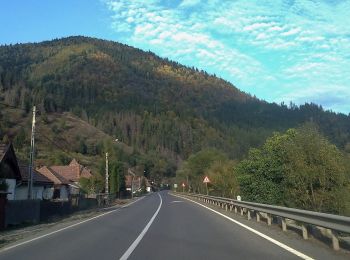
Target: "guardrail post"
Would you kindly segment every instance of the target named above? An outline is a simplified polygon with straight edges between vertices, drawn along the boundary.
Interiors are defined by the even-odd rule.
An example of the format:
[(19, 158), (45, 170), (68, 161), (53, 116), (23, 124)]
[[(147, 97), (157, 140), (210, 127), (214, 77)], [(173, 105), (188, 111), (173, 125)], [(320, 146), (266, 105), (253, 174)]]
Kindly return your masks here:
[(247, 213), (247, 219), (250, 220), (251, 220), (251, 212), (248, 208)]
[(230, 208), (231, 213), (232, 212), (233, 206), (234, 205), (230, 205), (229, 210)]
[(228, 207), (226, 203), (225, 206), (225, 210), (228, 211)]
[(259, 222), (260, 222), (260, 212), (256, 212), (256, 221)]
[(272, 218), (270, 214), (266, 214), (267, 222), (268, 226), (271, 226), (272, 222)]
[(339, 248), (339, 241), (337, 237), (331, 229), (326, 229), (328, 234), (329, 234), (332, 240), (332, 246), (334, 250), (339, 250), (340, 246)]
[(303, 239), (308, 239), (308, 232), (306, 227), (303, 223), (301, 226)]
[(241, 206), (241, 214), (243, 217), (244, 213), (244, 210)]
[(282, 226), (282, 231), (287, 231), (287, 227), (286, 220), (285, 218), (281, 218)]
[(237, 214), (237, 210), (238, 212), (236, 205), (235, 207), (235, 214)]

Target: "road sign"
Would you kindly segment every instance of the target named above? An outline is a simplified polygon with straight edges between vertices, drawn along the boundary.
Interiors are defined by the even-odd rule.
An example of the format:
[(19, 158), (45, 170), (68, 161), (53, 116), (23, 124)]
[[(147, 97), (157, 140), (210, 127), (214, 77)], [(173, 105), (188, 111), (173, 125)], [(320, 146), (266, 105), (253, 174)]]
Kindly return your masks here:
[(182, 187), (185, 187), (185, 183), (182, 183)]
[(208, 177), (206, 175), (203, 181), (203, 183), (210, 183), (210, 181)]
[(177, 184), (174, 184), (174, 185), (175, 190), (178, 186)]

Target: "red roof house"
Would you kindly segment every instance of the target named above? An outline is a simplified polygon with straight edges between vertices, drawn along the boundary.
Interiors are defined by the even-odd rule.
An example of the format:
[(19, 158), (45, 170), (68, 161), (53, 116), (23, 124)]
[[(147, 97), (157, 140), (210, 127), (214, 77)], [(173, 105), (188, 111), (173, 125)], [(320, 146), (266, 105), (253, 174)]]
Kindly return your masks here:
[(54, 197), (62, 199), (66, 199), (73, 194), (79, 194), (79, 180), (81, 177), (88, 178), (92, 177), (92, 173), (89, 169), (78, 163), (76, 159), (73, 159), (68, 165), (64, 166), (44, 166), (38, 169), (39, 172), (54, 182), (55, 186), (55, 192)]

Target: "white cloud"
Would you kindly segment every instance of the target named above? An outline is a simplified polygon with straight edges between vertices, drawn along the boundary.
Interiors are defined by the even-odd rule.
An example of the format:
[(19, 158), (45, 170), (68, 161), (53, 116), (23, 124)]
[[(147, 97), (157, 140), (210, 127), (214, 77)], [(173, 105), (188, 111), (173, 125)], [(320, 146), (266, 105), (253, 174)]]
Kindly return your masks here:
[(275, 31), (282, 31), (283, 29), (283, 27), (277, 26), (273, 26), (269, 28), (268, 27), (268, 31), (272, 31), (270, 32)]
[(259, 33), (256, 38), (257, 40), (266, 39), (268, 38), (268, 35), (264, 33)]
[(289, 93), (283, 95), (275, 101), (279, 103), (283, 101), (288, 104), (291, 101), (297, 104), (303, 104), (306, 102), (311, 103), (321, 104), (324, 108), (329, 109), (335, 111), (350, 111), (350, 105), (347, 101), (350, 99), (350, 95), (348, 87), (341, 85), (336, 85), (314, 85), (307, 88), (299, 89), (293, 91)]
[(294, 28), (286, 32), (281, 33), (282, 36), (289, 36), (297, 34), (300, 32), (300, 28)]
[(253, 31), (258, 29), (267, 28), (265, 27), (270, 27), (271, 25), (267, 23), (253, 23), (255, 24), (248, 25), (243, 28), (243, 31)]
[[(255, 94), (259, 97), (272, 101), (282, 98), (293, 98), (302, 100), (306, 92), (312, 93), (315, 86), (342, 86), (342, 92), (350, 91), (350, 74), (347, 70), (350, 66), (350, 30), (349, 24), (350, 1), (332, 2), (299, 0), (295, 1), (275, 0), (277, 1), (241, 0), (232, 1), (228, 0), (183, 0), (178, 6), (169, 7), (164, 0), (106, 0), (105, 2), (112, 14), (112, 26), (117, 33), (122, 33), (122, 42), (141, 48), (150, 49), (161, 55), (191, 66), (195, 66), (216, 74), (230, 81), (245, 91)], [(302, 93), (298, 96), (289, 93)]]
[(200, 0), (183, 0), (180, 5), (180, 7), (191, 7), (197, 5), (202, 1)]

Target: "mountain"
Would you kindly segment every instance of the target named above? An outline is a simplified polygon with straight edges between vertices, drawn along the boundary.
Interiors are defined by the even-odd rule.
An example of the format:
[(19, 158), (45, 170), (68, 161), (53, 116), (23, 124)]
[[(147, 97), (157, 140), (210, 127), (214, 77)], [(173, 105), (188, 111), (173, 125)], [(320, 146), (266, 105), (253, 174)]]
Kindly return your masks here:
[[(34, 103), (43, 114), (47, 114), (69, 112), (126, 144), (142, 152), (161, 155), (165, 161), (170, 160), (175, 164), (203, 148), (214, 147), (227, 153), (231, 158), (238, 159), (246, 155), (249, 148), (259, 146), (275, 131), (282, 131), (312, 120), (327, 137), (341, 149), (350, 149), (350, 116), (323, 110), (319, 105), (307, 104), (300, 106), (268, 103), (241, 91), (230, 83), (215, 76), (159, 57), (152, 53), (114, 42), (78, 36), (37, 43), (8, 45), (0, 46), (0, 102), (23, 109), (28, 115)], [(10, 127), (1, 126), (0, 138), (4, 138)]]

